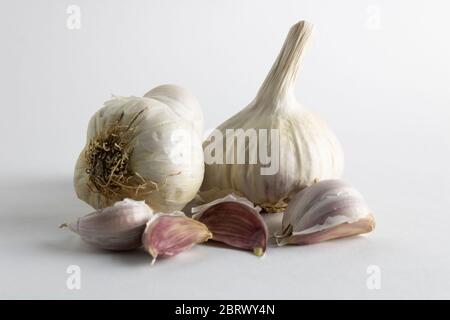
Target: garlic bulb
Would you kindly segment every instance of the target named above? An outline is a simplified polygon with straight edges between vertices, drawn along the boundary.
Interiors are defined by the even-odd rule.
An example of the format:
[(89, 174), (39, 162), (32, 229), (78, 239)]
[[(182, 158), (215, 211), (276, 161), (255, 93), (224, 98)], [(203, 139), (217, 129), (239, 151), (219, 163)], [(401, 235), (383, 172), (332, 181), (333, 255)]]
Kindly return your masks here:
[[(312, 30), (311, 24), (301, 21), (292, 27), (278, 57), (254, 100), (245, 108), (219, 126), (203, 144), (205, 155), (205, 175), (201, 190), (205, 191), (213, 188), (224, 189), (232, 189), (242, 193), (252, 202), (262, 207), (269, 212), (283, 211), (291, 195), (318, 180), (336, 178), (341, 176), (343, 169), (343, 156), (340, 145), (334, 134), (319, 117), (298, 103), (294, 95), (294, 85), (304, 48)], [(246, 163), (239, 163), (239, 140), (244, 141)], [(261, 156), (264, 151), (270, 154), (270, 162)], [(267, 150), (263, 148), (263, 143), (267, 144)], [(217, 156), (224, 151), (223, 157)], [(255, 156), (252, 163), (251, 155)]]
[(138, 248), (142, 245), (141, 238), (147, 223), (153, 215), (153, 211), (142, 201), (134, 201), (130, 199), (126, 199), (116, 203), (112, 206), (93, 213), (89, 214), (70, 223), (61, 225), (61, 227), (67, 227), (72, 231), (80, 235), (83, 240), (92, 245), (99, 248), (118, 251), (127, 250)]
[[(196, 100), (183, 89), (175, 86), (167, 85), (152, 89), (145, 97), (116, 97), (106, 102), (103, 108), (96, 112), (89, 122), (86, 145), (79, 157), (75, 168), (74, 183), (77, 196), (95, 208), (103, 208), (125, 198), (144, 200), (156, 211), (169, 212), (183, 208), (196, 194), (202, 182), (204, 170), (203, 154), (199, 132), (202, 126), (201, 113)], [(191, 109), (192, 115), (188, 116)]]
[(311, 244), (336, 238), (340, 238), (365, 233), (371, 232), (375, 226), (374, 218), (371, 212), (361, 194), (355, 189), (346, 183), (340, 180), (324, 180), (304, 189), (294, 196), (290, 202), (282, 220), (282, 232), (276, 236), (278, 245), (293, 244)]

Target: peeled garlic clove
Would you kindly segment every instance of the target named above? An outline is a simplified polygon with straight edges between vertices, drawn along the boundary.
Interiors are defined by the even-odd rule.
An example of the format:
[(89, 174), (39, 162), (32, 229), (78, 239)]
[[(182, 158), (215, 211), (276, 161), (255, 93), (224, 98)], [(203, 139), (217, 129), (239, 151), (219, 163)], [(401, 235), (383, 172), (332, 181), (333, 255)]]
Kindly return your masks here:
[(154, 258), (153, 263), (158, 256), (172, 256), (177, 254), (190, 248), (196, 244), (204, 242), (211, 238), (212, 234), (204, 224), (187, 217), (181, 211), (168, 214), (162, 214), (158, 213), (148, 222), (142, 237), (142, 242), (146, 251)]
[(205, 205), (199, 206), (192, 209), (193, 218), (204, 223), (212, 233), (212, 239), (238, 248), (252, 250), (258, 256), (263, 255), (267, 247), (268, 231), (266, 224), (259, 213), (260, 208), (254, 206), (251, 202), (244, 198), (232, 194), (223, 198), (215, 200)]
[(61, 226), (66, 226), (72, 231), (80, 235), (81, 238), (88, 243), (99, 248), (118, 251), (135, 249), (141, 246), (141, 237), (146, 224), (153, 214), (153, 211), (146, 205), (144, 201), (135, 201), (130, 199), (126, 199), (116, 203), (112, 206), (87, 215), (67, 224)]
[(355, 189), (346, 183), (340, 180), (324, 180), (304, 189), (295, 195), (291, 200), (283, 218), (282, 225), (282, 232), (276, 236), (278, 245), (293, 244), (310, 244), (338, 238), (371, 232), (375, 226), (375, 222), (374, 218), (360, 193)]

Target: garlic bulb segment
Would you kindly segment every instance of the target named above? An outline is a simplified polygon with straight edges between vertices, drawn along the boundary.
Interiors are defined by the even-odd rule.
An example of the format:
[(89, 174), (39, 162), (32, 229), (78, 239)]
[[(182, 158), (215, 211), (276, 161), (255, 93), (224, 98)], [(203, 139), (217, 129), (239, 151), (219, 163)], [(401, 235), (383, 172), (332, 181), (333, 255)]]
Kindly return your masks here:
[(205, 191), (213, 188), (224, 189), (232, 189), (241, 193), (252, 202), (260, 206), (267, 212), (279, 212), (284, 211), (291, 196), (300, 190), (310, 185), (316, 180), (339, 178), (343, 170), (343, 154), (339, 143), (334, 134), (320, 117), (298, 103), (294, 94), (294, 87), (300, 62), (308, 39), (312, 31), (312, 24), (302, 21), (292, 27), (278, 57), (254, 100), (245, 108), (219, 126), (203, 144), (205, 156), (205, 175), (201, 190)]
[(340, 180), (323, 180), (301, 191), (293, 197), (283, 217), (282, 226), (282, 232), (276, 235), (277, 245), (294, 244), (309, 244), (316, 243), (332, 239), (356, 235), (371, 232), (375, 226), (375, 221), (373, 216), (361, 194), (355, 189), (346, 183)]
[(135, 201), (130, 199), (126, 199), (116, 203), (112, 206), (87, 215), (67, 224), (64, 224), (60, 227), (67, 227), (72, 231), (78, 234), (86, 242), (96, 247), (109, 250), (115, 250), (119, 251), (135, 249), (141, 246), (141, 237), (147, 223), (153, 215), (152, 210), (142, 201)]
[(223, 198), (215, 200), (207, 204), (193, 208), (192, 211), (194, 213), (193, 218), (205, 224), (212, 233), (212, 239), (240, 249), (253, 250), (254, 254), (261, 257), (266, 251), (268, 236), (268, 230), (264, 221), (259, 213), (260, 208), (256, 207), (247, 199), (231, 194)]
[(159, 101), (167, 106), (181, 118), (186, 120), (191, 123), (201, 138), (203, 135), (203, 114), (198, 100), (187, 90), (179, 86), (168, 84), (156, 87), (145, 94), (144, 97), (151, 98)]
[(80, 154), (75, 168), (74, 183), (78, 197), (97, 209), (106, 207), (125, 198), (144, 200), (157, 212), (171, 212), (183, 208), (196, 194), (202, 182), (204, 171), (204, 166), (201, 139), (193, 125), (174, 111), (170, 105), (171, 99), (164, 100), (161, 91), (157, 99), (150, 97), (116, 97), (106, 102), (103, 108), (96, 112), (89, 122), (86, 145)]
[(205, 242), (212, 237), (211, 233), (204, 224), (187, 217), (181, 211), (168, 214), (162, 214), (158, 213), (148, 222), (145, 230), (142, 236), (142, 242), (146, 251), (153, 257), (153, 264), (158, 256), (172, 256), (188, 249), (199, 243)]

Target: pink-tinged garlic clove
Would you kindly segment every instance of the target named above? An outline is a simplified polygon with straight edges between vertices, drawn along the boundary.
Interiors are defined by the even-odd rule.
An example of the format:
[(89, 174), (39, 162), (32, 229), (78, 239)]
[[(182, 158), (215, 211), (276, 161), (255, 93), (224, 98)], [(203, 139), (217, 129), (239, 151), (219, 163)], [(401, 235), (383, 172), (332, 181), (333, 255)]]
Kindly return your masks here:
[(141, 247), (141, 237), (147, 222), (153, 216), (153, 211), (146, 205), (144, 201), (136, 201), (129, 199), (117, 202), (112, 206), (89, 214), (80, 218), (70, 223), (61, 225), (61, 227), (67, 227), (72, 231), (78, 234), (86, 242), (96, 247), (108, 250), (122, 251), (135, 249)]
[(203, 223), (187, 217), (181, 212), (173, 212), (175, 213), (165, 214), (158, 213), (148, 222), (142, 237), (142, 242), (146, 251), (153, 257), (153, 262), (160, 256), (172, 256), (188, 249), (199, 243), (205, 242), (211, 238), (212, 234)]
[(223, 198), (215, 200), (208, 204), (193, 208), (193, 218), (205, 224), (212, 233), (212, 239), (240, 249), (253, 250), (254, 254), (261, 257), (266, 251), (268, 236), (268, 230), (264, 221), (259, 213), (260, 208), (256, 207), (248, 200), (231, 194)]
[(282, 221), (282, 232), (276, 235), (276, 240), (278, 245), (295, 244), (302, 245), (307, 244), (311, 244), (333, 239), (357, 235), (371, 232), (375, 226), (375, 220), (362, 195), (355, 189), (346, 183), (340, 180), (324, 180), (304, 189), (298, 193), (291, 199)]

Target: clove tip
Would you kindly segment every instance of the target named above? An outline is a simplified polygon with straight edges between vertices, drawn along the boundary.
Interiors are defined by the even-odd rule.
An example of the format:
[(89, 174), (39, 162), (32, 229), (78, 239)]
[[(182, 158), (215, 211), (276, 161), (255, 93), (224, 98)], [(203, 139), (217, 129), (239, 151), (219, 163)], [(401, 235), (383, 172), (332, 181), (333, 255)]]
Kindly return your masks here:
[(260, 257), (264, 255), (264, 251), (262, 247), (256, 247), (253, 249), (253, 253), (257, 256)]

